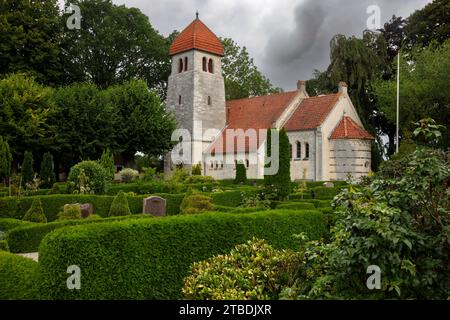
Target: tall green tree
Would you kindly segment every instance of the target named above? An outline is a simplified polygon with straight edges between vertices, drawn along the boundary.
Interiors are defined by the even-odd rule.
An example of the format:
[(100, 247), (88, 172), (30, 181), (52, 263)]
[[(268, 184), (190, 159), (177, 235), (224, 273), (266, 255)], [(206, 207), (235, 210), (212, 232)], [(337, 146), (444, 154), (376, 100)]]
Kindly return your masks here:
[(62, 71), (60, 60), (59, 42), (61, 37), (62, 31), (61, 23), (56, 0), (47, 0), (43, 1), (33, 0), (2, 0), (0, 4), (0, 77), (5, 76), (6, 74), (18, 72), (28, 73), (36, 78), (38, 82), (51, 85), (58, 84)]
[(106, 88), (112, 85), (122, 83), (128, 80), (138, 78), (145, 79), (149, 87), (157, 91), (163, 97), (171, 69), (169, 53), (169, 42), (152, 27), (146, 15), (136, 8), (128, 8), (123, 5), (119, 6), (113, 4), (111, 0), (70, 0), (71, 4), (79, 5), (82, 15), (81, 30), (67, 30), (64, 34), (61, 45), (66, 81), (70, 83), (75, 82), (88, 81), (92, 82), (101, 88)]
[(55, 182), (56, 180), (55, 174), (54, 167), (53, 157), (51, 153), (48, 152), (43, 155), (43, 158), (41, 163), (40, 174), (40, 178), (42, 182), (42, 187), (47, 188), (51, 188)]
[(111, 153), (109, 149), (106, 149), (102, 154), (101, 158), (99, 160), (99, 164), (104, 168), (107, 173), (108, 177), (111, 181), (114, 180), (114, 177), (116, 170), (114, 159), (114, 155)]
[(20, 157), (26, 150), (37, 152), (50, 148), (54, 141), (54, 135), (53, 126), (49, 120), (55, 109), (52, 89), (39, 84), (32, 78), (27, 77), (22, 74), (13, 74), (1, 80), (0, 81), (0, 117), (1, 121), (0, 130), (0, 135), (4, 137), (10, 144), (12, 153), (15, 158)]
[(0, 136), (0, 180), (4, 181), (10, 176), (11, 170), (12, 155), (11, 154), (8, 142), (4, 140), (2, 136)]
[(24, 185), (31, 182), (34, 178), (35, 173), (34, 170), (34, 161), (32, 152), (26, 151), (24, 155), (24, 159), (21, 168), (22, 183)]
[(231, 39), (227, 38), (221, 40), (224, 48), (224, 56), (222, 60), (222, 64), (223, 74), (225, 79), (226, 97), (227, 100), (244, 98), (254, 96), (266, 95), (267, 94), (281, 92), (282, 90), (273, 86), (268, 78), (263, 75), (254, 64), (254, 60), (250, 56), (246, 48), (247, 47), (241, 47)]

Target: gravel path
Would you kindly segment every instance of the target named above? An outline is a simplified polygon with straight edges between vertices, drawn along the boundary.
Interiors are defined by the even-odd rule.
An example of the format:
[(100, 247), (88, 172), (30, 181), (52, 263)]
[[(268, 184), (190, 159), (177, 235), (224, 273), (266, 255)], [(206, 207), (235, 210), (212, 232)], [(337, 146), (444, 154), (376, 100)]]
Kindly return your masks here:
[(39, 255), (38, 252), (32, 252), (34, 253), (29, 253), (17, 254), (17, 255), (27, 258), (31, 259), (37, 262), (38, 262)]

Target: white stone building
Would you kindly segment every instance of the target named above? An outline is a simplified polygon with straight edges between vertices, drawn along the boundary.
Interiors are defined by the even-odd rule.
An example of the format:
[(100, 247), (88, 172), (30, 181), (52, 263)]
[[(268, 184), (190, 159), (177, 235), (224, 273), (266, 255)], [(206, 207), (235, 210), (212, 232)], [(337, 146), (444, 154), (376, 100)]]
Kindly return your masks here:
[(181, 141), (165, 159), (165, 170), (168, 175), (178, 165), (189, 169), (194, 165), (201, 163), (203, 174), (219, 179), (235, 179), (236, 162), (241, 161), (247, 166), (247, 178), (260, 179), (264, 178), (264, 166), (266, 145), (265, 136), (268, 128), (286, 129), (291, 145), (291, 180), (345, 180), (349, 174), (356, 179), (369, 173), (371, 165), (371, 146), (373, 138), (364, 128), (347, 92), (347, 86), (344, 82), (339, 83), (338, 93), (313, 97), (308, 97), (304, 81), (298, 81), (296, 90), (277, 94), (229, 101), (225, 101), (225, 89), (221, 66), (221, 58), (224, 52), (219, 40), (210, 29), (197, 18), (175, 39), (170, 48), (172, 59), (172, 73), (169, 78), (167, 98), (167, 105), (170, 111), (174, 113), (181, 131), (172, 137)]

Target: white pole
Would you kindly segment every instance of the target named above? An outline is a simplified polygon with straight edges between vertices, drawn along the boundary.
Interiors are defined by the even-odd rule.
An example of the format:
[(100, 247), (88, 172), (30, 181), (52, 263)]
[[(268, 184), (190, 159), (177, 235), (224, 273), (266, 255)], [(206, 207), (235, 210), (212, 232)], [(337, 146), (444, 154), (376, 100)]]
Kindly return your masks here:
[(398, 58), (397, 77), (397, 101), (396, 120), (396, 153), (398, 153), (399, 149), (399, 105), (400, 95), (399, 97), (400, 89), (399, 87), (400, 83), (400, 50), (399, 50), (398, 54)]

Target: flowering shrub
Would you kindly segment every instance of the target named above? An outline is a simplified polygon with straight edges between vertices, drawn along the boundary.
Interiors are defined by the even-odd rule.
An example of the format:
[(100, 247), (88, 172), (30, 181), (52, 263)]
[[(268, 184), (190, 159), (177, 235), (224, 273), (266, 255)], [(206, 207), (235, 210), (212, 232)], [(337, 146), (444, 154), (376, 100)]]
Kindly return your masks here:
[(138, 177), (139, 177), (139, 172), (136, 170), (130, 168), (126, 168), (122, 170), (121, 169), (120, 174), (122, 181), (126, 182), (130, 182), (134, 180)]

